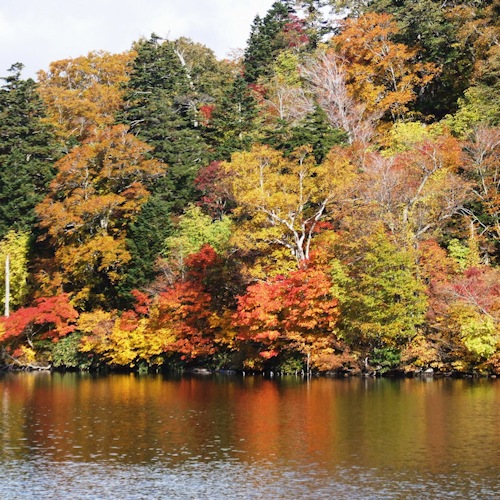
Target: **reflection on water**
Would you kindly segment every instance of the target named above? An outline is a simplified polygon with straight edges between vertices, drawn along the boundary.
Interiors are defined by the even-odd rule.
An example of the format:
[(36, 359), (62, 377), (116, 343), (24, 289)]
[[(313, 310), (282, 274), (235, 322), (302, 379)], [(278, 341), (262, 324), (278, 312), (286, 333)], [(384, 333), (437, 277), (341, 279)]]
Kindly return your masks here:
[(500, 382), (487, 380), (345, 380), (288, 378), (269, 380), (258, 377), (211, 377), (171, 379), (155, 376), (115, 375), (97, 378), (89, 375), (9, 374), (0, 378), (1, 415), (0, 470), (0, 498), (114, 498), (118, 493), (123, 498), (245, 498), (492, 498), (500, 496), (499, 466), (500, 462)]

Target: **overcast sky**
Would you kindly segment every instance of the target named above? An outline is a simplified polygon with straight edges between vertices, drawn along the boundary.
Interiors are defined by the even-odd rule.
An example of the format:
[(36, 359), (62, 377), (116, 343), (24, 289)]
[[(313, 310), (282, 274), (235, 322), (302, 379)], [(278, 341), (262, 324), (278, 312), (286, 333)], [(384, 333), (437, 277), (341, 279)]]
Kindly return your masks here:
[(212, 49), (220, 59), (224, 57), (233, 49), (244, 48), (248, 38), (252, 21), (257, 14), (264, 15), (275, 0), (51, 0), (0, 0), (0, 76), (5, 76), (13, 63), (20, 62), (24, 64), (23, 78), (35, 77), (38, 70), (47, 70), (50, 62), (62, 59), (78, 57), (94, 50), (103, 50), (113, 53), (118, 53), (129, 49), (134, 41), (142, 37), (149, 37), (153, 32), (164, 38), (175, 39), (183, 35)]

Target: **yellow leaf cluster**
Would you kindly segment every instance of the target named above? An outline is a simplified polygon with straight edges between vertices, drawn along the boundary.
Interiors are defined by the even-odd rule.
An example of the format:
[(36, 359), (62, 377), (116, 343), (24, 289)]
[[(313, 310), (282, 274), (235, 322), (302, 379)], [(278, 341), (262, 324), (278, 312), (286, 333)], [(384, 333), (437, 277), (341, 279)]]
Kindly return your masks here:
[(165, 352), (167, 346), (175, 341), (174, 332), (168, 328), (150, 328), (149, 322), (147, 318), (128, 320), (122, 317), (118, 317), (116, 312), (106, 312), (99, 310), (94, 312), (81, 314), (77, 328), (85, 334), (82, 338), (80, 348), (81, 352), (92, 352), (101, 356), (108, 364), (131, 367), (143, 362), (150, 364), (162, 363), (161, 355)]
[(341, 148), (334, 148), (322, 164), (317, 165), (309, 147), (302, 147), (286, 158), (279, 152), (267, 146), (257, 145), (249, 152), (234, 153), (230, 162), (226, 162), (221, 165), (228, 174), (228, 188), (238, 205), (234, 215), (244, 221), (239, 223), (239, 231), (234, 242), (244, 248), (285, 248), (296, 261), (308, 260), (311, 245), (317, 224), (335, 204), (342, 203), (355, 179), (355, 170), (345, 150)]
[(422, 63), (417, 61), (417, 51), (402, 44), (391, 41), (391, 37), (399, 31), (391, 15), (385, 14), (368, 13), (357, 18), (348, 18), (341, 23), (340, 33), (331, 39), (331, 45), (347, 60), (348, 87), (352, 95), (362, 102), (366, 102), (369, 111), (387, 113), (395, 120), (401, 117), (408, 111), (407, 104), (416, 99), (419, 90), (425, 87), (438, 73), (437, 67), (431, 63)]
[(128, 80), (128, 65), (136, 54), (132, 51), (119, 54), (113, 54), (102, 52), (91, 52), (86, 56), (52, 62), (47, 72), (43, 71), (38, 72), (39, 91), (48, 109), (48, 122), (53, 125), (59, 138), (64, 142), (73, 137), (81, 141), (94, 133), (99, 127), (111, 125), (114, 121), (116, 113), (121, 107), (123, 103), (123, 86)]

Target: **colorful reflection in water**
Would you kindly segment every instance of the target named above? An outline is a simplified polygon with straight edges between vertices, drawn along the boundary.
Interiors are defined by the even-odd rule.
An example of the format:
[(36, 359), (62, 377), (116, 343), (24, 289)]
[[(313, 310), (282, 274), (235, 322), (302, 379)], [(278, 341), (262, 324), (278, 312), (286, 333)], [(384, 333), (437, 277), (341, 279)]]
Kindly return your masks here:
[(114, 375), (99, 377), (88, 375), (39, 373), (35, 374), (7, 374), (0, 377), (1, 416), (0, 471), (0, 498), (116, 498), (167, 498), (492, 498), (500, 496), (500, 382), (489, 380), (417, 380), (315, 379), (308, 382), (296, 377), (270, 380), (259, 377), (218, 376), (171, 379), (158, 376)]

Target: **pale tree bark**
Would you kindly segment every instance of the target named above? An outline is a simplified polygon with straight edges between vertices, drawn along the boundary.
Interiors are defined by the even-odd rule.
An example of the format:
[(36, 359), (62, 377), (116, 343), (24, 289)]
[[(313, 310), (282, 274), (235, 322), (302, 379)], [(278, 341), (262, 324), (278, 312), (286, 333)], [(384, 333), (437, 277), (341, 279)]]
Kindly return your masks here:
[(473, 219), (475, 223), (480, 229), (480, 234), (488, 234), (496, 240), (500, 240), (500, 128), (492, 128), (481, 126), (475, 131), (471, 140), (466, 144), (464, 152), (464, 166), (469, 178), (474, 182), (473, 189), (474, 194), (488, 212), (490, 216), (489, 223), (485, 223), (479, 215), (469, 208), (465, 214)]
[(5, 317), (9, 317), (10, 313), (10, 256), (11, 255), (7, 254), (5, 262)]
[(323, 52), (313, 59), (309, 60), (301, 69), (301, 74), (309, 84), (312, 92), (318, 103), (324, 110), (332, 126), (344, 130), (347, 135), (349, 143), (368, 144), (375, 133), (375, 125), (382, 115), (369, 112), (366, 105), (356, 101), (349, 93), (346, 82), (346, 71), (345, 66), (347, 62), (341, 57), (333, 52)]
[(292, 124), (298, 122), (314, 110), (314, 103), (312, 98), (308, 96), (304, 89), (300, 87), (287, 84), (276, 79), (269, 84), (269, 94), (264, 102), (268, 105), (269, 109), (274, 111), (281, 120), (284, 120)]
[(456, 173), (458, 165), (448, 165), (444, 156), (443, 146), (428, 142), (415, 148), (411, 156), (407, 153), (393, 157), (385, 157), (377, 153), (371, 154), (364, 167), (362, 188), (359, 196), (365, 205), (373, 207), (372, 216), (377, 220), (381, 220), (393, 234), (397, 234), (407, 243), (414, 246), (431, 232), (440, 228), (455, 215), (463, 213), (464, 207), (470, 196), (470, 184)]

